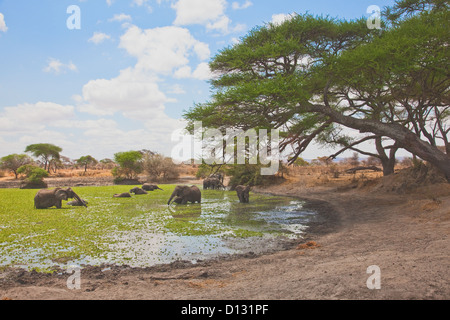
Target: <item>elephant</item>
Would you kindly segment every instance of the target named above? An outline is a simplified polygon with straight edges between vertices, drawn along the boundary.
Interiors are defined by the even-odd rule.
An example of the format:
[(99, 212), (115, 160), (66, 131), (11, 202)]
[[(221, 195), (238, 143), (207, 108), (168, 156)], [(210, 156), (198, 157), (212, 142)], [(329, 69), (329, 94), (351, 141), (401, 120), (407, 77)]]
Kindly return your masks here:
[(168, 202), (168, 206), (170, 204), (175, 197), (175, 199), (176, 203), (183, 204), (187, 204), (187, 202), (196, 203), (196, 202), (201, 203), (201, 192), (199, 188), (193, 185), (193, 186), (176, 186)]
[(136, 195), (141, 195), (148, 194), (148, 192), (138, 187), (134, 187), (136, 188), (132, 188), (130, 191), (130, 193), (134, 193)]
[(88, 204), (87, 200), (81, 199), (82, 202), (81, 202), (77, 200), (71, 201), (66, 203), (67, 205), (74, 206), (83, 206)]
[(240, 202), (243, 203), (249, 203), (249, 196), (250, 186), (237, 185), (235, 189)]
[(113, 195), (113, 197), (118, 198), (131, 198), (131, 194), (129, 193), (125, 193), (127, 192)]
[(162, 190), (164, 190), (160, 188), (156, 185), (153, 185), (148, 183), (144, 183), (146, 184), (143, 184), (142, 189), (146, 191)]
[(212, 178), (210, 177), (203, 180), (203, 188), (204, 190), (208, 189), (217, 190), (221, 188), (225, 188), (221, 181), (217, 178)]
[(209, 178), (217, 178), (222, 184), (224, 180), (224, 174), (222, 173), (216, 173), (211, 175), (210, 174)]
[[(74, 198), (79, 201), (82, 202), (81, 198), (70, 188), (63, 189), (58, 187), (52, 190), (44, 189), (39, 190), (35, 196), (34, 201), (34, 207), (37, 209), (44, 209), (49, 208), (54, 206), (60, 210), (62, 206), (62, 200), (68, 200), (69, 198), (73, 199)], [(87, 205), (83, 202), (83, 206), (87, 207)]]
[(178, 196), (172, 201), (178, 204), (181, 204), (183, 199), (183, 198)]

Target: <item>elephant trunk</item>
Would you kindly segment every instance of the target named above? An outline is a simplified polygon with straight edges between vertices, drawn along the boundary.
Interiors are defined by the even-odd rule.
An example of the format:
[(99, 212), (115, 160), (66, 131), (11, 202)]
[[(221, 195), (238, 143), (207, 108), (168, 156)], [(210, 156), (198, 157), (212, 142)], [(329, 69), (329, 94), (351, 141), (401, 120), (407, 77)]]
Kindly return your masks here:
[(174, 190), (174, 191), (169, 199), (168, 204), (169, 206), (171, 202), (174, 197), (177, 196), (177, 190)]
[(72, 190), (74, 198), (85, 207), (87, 208), (87, 206), (85, 202), (74, 192)]

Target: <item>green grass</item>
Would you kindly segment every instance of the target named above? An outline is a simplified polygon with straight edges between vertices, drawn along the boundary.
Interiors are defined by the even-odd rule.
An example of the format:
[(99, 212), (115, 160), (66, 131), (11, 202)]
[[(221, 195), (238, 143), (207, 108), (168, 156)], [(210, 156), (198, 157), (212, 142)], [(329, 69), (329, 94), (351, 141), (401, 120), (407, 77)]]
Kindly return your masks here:
[[(148, 239), (157, 234), (190, 237), (199, 237), (200, 241), (209, 237), (220, 237), (225, 234), (232, 237), (263, 236), (260, 226), (264, 222), (252, 220), (252, 212), (275, 206), (280, 203), (285, 203), (286, 199), (251, 194), (251, 204), (239, 204), (235, 192), (206, 190), (202, 192), (202, 204), (181, 205), (168, 207), (167, 201), (175, 185), (163, 185), (164, 191), (153, 191), (146, 195), (132, 196), (132, 198), (113, 198), (112, 194), (127, 192), (134, 186), (76, 187), (72, 188), (81, 198), (88, 201), (88, 208), (67, 206), (64, 200), (62, 209), (53, 208), (40, 210), (34, 209), (34, 196), (38, 190), (0, 189), (0, 266), (19, 265), (36, 267), (58, 265), (74, 261), (110, 261), (114, 255), (114, 262), (127, 262), (129, 253), (148, 242), (147, 246), (155, 245)], [(123, 255), (123, 261), (116, 260)]]

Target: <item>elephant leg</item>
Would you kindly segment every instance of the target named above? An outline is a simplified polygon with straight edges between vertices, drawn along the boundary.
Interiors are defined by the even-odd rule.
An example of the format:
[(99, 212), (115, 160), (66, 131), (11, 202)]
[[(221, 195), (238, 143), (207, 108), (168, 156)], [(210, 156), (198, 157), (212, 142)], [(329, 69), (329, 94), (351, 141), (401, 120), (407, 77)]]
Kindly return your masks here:
[(183, 198), (181, 204), (185, 205), (186, 203), (187, 205), (188, 200), (185, 198)]
[(61, 209), (62, 207), (62, 200), (58, 200), (57, 204), (56, 202), (56, 207), (57, 209)]

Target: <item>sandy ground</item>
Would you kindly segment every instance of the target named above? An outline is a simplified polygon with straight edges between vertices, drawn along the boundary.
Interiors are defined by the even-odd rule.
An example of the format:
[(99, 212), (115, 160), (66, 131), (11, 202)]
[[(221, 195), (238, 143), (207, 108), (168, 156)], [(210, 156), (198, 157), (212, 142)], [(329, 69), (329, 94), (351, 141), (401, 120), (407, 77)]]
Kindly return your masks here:
[[(81, 289), (70, 291), (67, 287), (68, 273), (42, 274), (17, 270), (3, 270), (0, 274), (0, 299), (24, 300), (31, 299), (71, 300), (110, 299), (205, 300), (279, 300), (320, 299), (450, 299), (450, 261), (449, 257), (450, 249), (450, 184), (434, 185), (402, 195), (377, 191), (372, 187), (357, 188), (333, 186), (310, 188), (298, 181), (288, 181), (283, 184), (254, 191), (293, 196), (312, 200), (311, 205), (324, 210), (327, 218), (313, 227), (304, 242), (314, 241), (311, 246), (295, 246), (279, 252), (261, 255), (248, 254), (244, 256), (201, 262), (194, 265), (182, 262), (142, 269), (135, 269), (124, 266), (116, 266), (102, 271), (102, 267), (89, 267), (81, 271)], [(378, 265), (380, 272), (380, 289), (368, 289), (367, 279), (375, 274), (367, 273), (368, 266)]]

